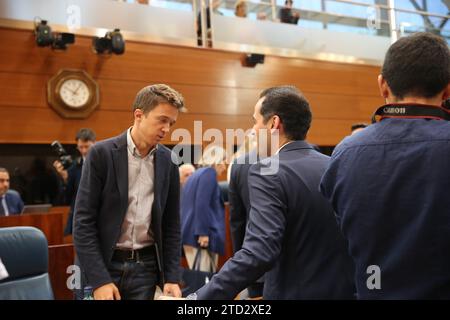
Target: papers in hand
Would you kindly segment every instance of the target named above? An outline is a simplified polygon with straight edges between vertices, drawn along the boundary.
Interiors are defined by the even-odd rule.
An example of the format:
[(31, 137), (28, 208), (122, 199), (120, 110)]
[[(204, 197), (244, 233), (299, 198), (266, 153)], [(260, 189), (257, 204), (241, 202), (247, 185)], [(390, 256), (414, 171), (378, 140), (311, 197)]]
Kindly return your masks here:
[(0, 258), (0, 280), (2, 280), (8, 277), (9, 277), (9, 275), (6, 269), (6, 268), (2, 262)]

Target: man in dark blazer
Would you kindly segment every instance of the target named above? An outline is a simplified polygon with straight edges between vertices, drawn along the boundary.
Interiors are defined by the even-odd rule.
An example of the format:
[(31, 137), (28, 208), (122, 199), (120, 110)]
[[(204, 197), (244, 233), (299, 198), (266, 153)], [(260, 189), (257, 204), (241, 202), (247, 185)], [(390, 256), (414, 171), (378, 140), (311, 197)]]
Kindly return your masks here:
[[(235, 253), (241, 249), (244, 240), (250, 209), (250, 204), (248, 182), (248, 173), (252, 164), (256, 163), (257, 159), (257, 151), (254, 150), (236, 159), (231, 165), (230, 180), (228, 194), (229, 192), (230, 218), (230, 230), (233, 247), (233, 253)], [(263, 277), (252, 284), (247, 289), (249, 298), (254, 298), (261, 297), (263, 293), (264, 280)]]
[(81, 179), (82, 167), (91, 146), (95, 143), (96, 135), (92, 129), (88, 128), (82, 128), (76, 133), (75, 139), (80, 157), (76, 158), (70, 167), (66, 170), (61, 162), (57, 159), (53, 164), (53, 165), (62, 180), (61, 194), (62, 193), (64, 197), (64, 203), (69, 205), (70, 209), (66, 224), (64, 231), (64, 235), (71, 235), (73, 227), (73, 214), (76, 196), (79, 184)]
[(22, 210), (23, 210), (24, 204), (18, 192), (13, 190), (9, 190), (10, 182), (9, 172), (4, 168), (0, 168), (0, 216), (6, 216), (18, 214), (21, 214)]
[(237, 252), (242, 247), (243, 239), (244, 241), (246, 227), (250, 210), (250, 204), (248, 184), (248, 173), (252, 164), (256, 163), (256, 149), (253, 152), (244, 154), (233, 162), (231, 166), (230, 179), (228, 195), (230, 206), (230, 228), (233, 247), (233, 252)]
[(351, 260), (346, 251), (345, 242), (338, 229), (332, 208), (318, 191), (320, 179), (327, 166), (329, 158), (319, 153), (304, 141), (311, 122), (311, 114), (308, 102), (296, 88), (287, 86), (266, 89), (255, 106), (254, 119), (254, 130), (258, 137), (259, 151), (262, 146), (262, 141), (267, 141), (266, 148), (271, 156), (252, 166), (249, 171), (250, 213), (245, 237), (242, 247), (205, 286), (198, 290), (191, 298), (204, 299), (232, 299), (238, 293), (265, 273), (264, 299), (350, 299), (354, 298), (353, 267)]
[(137, 95), (133, 106), (134, 118), (134, 125), (119, 136), (97, 143), (91, 147), (85, 162), (76, 200), (73, 233), (76, 252), (87, 282), (93, 289), (94, 300), (128, 299), (153, 299), (156, 285), (160, 285), (165, 295), (180, 297), (181, 293), (178, 285), (180, 260), (179, 181), (178, 166), (172, 162), (170, 150), (159, 143), (169, 131), (183, 108), (183, 98), (178, 92), (165, 85), (154, 85), (143, 88)]

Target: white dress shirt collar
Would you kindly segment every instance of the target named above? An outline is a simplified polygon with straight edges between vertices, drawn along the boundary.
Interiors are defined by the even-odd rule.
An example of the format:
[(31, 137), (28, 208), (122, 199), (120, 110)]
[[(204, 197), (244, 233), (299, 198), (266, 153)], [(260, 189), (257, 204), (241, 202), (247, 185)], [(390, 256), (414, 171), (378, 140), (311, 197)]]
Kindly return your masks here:
[(287, 142), (280, 147), (275, 154), (276, 155), (286, 146), (291, 143), (295, 141), (289, 141)]
[(158, 148), (158, 145), (157, 145), (151, 150), (147, 156), (143, 157), (142, 156), (136, 146), (131, 135), (131, 131), (132, 127), (130, 127), (127, 131), (127, 147), (133, 156), (141, 158), (147, 158), (147, 159), (154, 155), (154, 154)]

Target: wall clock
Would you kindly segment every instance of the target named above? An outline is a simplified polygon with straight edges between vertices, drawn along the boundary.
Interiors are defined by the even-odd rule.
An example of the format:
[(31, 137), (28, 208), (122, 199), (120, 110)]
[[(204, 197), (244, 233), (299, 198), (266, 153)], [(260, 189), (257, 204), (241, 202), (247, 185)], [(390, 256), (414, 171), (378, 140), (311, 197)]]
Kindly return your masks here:
[(96, 109), (99, 104), (99, 87), (97, 83), (88, 73), (83, 70), (71, 69), (62, 69), (48, 81), (47, 87), (48, 103), (61, 117), (72, 119), (82, 119), (86, 118)]

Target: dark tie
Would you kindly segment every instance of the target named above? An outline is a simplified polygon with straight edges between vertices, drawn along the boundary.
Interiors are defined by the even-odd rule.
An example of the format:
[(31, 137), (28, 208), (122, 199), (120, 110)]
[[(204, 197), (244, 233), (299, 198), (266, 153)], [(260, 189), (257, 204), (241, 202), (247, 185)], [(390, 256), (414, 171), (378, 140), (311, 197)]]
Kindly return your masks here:
[(5, 215), (5, 211), (3, 206), (3, 202), (4, 196), (3, 196), (1, 197), (0, 198), (0, 216), (4, 216)]

